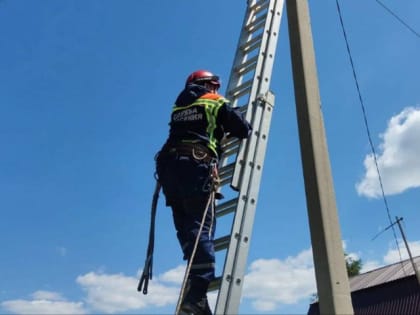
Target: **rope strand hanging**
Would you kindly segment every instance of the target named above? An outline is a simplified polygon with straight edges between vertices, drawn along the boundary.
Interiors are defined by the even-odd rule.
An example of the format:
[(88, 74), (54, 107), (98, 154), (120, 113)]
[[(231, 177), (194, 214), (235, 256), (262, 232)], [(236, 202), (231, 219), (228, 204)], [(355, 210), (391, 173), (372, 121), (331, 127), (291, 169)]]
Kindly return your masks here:
[(138, 286), (137, 291), (142, 291), (145, 296), (148, 292), (148, 284), (152, 277), (153, 257), (154, 245), (155, 223), (156, 212), (157, 206), (161, 185), (157, 179), (156, 184), (152, 202), (150, 227), (149, 234), (149, 239), (146, 257), (145, 263), (141, 277)]

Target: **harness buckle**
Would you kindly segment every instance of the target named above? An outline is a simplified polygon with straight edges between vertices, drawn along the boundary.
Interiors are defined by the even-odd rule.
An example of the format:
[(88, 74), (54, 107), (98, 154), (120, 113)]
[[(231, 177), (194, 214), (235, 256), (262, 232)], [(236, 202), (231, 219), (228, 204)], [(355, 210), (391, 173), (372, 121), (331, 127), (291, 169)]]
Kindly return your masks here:
[[(199, 152), (196, 152), (196, 148), (193, 147), (192, 150), (192, 155), (195, 159), (199, 160), (203, 160), (209, 155), (205, 152), (200, 150), (197, 151)], [(201, 156), (200, 154), (201, 152)]]

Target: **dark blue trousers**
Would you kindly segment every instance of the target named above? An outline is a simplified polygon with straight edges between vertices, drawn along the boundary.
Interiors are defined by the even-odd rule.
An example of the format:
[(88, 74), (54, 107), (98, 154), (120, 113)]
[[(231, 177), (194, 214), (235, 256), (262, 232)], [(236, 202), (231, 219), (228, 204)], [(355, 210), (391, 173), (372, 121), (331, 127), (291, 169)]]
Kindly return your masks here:
[[(160, 156), (157, 159), (157, 172), (166, 200), (166, 204), (172, 208), (173, 218), (177, 236), (183, 252), (184, 259), (189, 261), (192, 253), (202, 220), (211, 192), (211, 171), (213, 166), (209, 163), (197, 160), (190, 156), (180, 156), (176, 154)], [(209, 283), (215, 277), (215, 262), (214, 241), (215, 225), (214, 204), (210, 203), (206, 216), (192, 264), (189, 276), (189, 289), (185, 299), (194, 302), (198, 301), (205, 297)]]

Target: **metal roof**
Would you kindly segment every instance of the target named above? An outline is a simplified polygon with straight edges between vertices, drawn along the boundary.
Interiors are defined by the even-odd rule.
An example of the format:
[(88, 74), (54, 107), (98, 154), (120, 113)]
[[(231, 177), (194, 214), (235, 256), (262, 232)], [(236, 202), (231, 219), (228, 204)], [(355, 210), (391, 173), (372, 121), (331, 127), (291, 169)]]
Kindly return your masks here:
[[(410, 260), (404, 260), (404, 261), (385, 266), (365, 273), (354, 276), (349, 279), (351, 291), (353, 292), (359, 290), (375, 286), (389, 282), (409, 276), (414, 274), (414, 270)], [(420, 268), (420, 256), (418, 256), (413, 258), (417, 268)]]
[[(351, 298), (355, 315), (409, 315), (420, 315), (420, 288), (412, 265), (410, 259), (397, 263), (379, 268), (353, 277), (349, 279), (351, 290)], [(320, 315), (319, 302), (311, 303), (307, 315)], [(417, 267), (420, 268), (420, 256), (413, 259)]]

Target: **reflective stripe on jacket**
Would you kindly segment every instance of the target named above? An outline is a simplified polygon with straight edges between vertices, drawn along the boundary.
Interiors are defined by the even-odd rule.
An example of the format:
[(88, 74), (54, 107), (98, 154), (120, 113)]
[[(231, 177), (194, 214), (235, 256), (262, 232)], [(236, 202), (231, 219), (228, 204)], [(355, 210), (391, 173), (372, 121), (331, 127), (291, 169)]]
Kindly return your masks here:
[(175, 105), (172, 112), (170, 125), (173, 133), (180, 135), (182, 135), (182, 143), (203, 143), (218, 157), (218, 150), (219, 140), (215, 131), (218, 127), (217, 120), (219, 110), (224, 104), (229, 102), (228, 100), (218, 94), (210, 93), (205, 93), (190, 104), (185, 106), (179, 106)]

